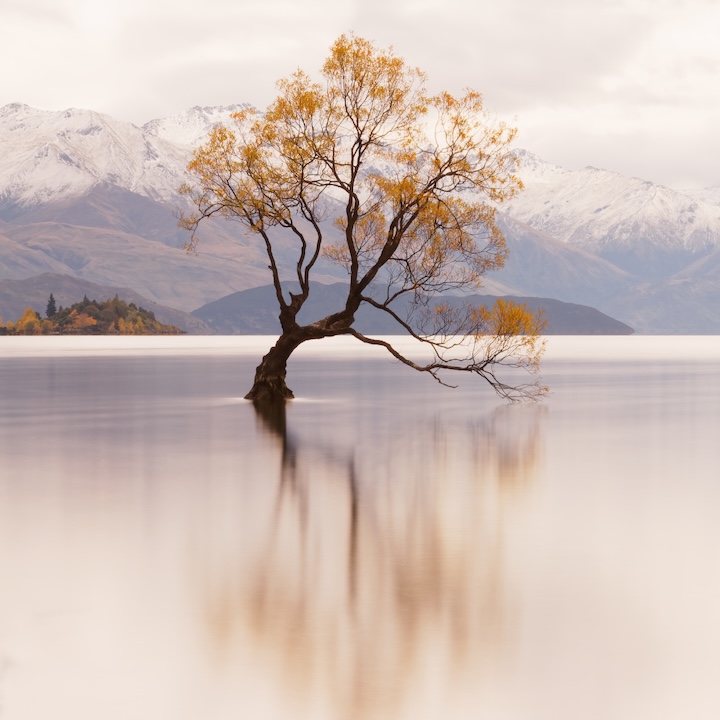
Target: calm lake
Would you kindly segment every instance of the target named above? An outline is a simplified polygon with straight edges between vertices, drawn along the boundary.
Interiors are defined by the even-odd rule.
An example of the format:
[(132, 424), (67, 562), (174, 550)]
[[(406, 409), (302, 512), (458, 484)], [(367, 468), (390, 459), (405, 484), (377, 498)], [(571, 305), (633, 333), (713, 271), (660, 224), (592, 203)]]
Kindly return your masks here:
[(480, 381), (465, 380), (452, 390), (389, 360), (381, 351), (346, 341), (307, 344), (291, 361), (288, 383), (297, 395), (283, 418), (262, 419), (242, 397), (271, 339), (231, 337), (129, 338), (0, 338), (0, 718), (9, 720), (531, 720), (718, 720), (720, 704), (720, 337), (549, 337), (543, 375), (552, 393), (542, 404), (505, 405)]

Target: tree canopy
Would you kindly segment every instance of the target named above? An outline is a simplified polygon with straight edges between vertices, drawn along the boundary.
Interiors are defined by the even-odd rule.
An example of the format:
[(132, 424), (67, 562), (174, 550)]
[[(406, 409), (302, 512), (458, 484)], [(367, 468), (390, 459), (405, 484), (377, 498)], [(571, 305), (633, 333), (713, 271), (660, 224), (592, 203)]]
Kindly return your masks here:
[[(249, 398), (293, 397), (285, 382), (287, 359), (303, 341), (349, 334), (363, 342), (383, 346), (395, 359), (444, 383), (449, 372), (471, 372), (487, 380), (501, 396), (512, 399), (540, 396), (544, 391), (536, 376), (543, 347), (541, 318), (516, 305), (499, 301), (493, 308), (428, 306), (429, 297), (479, 287), (485, 274), (502, 266), (507, 256), (506, 243), (496, 223), (495, 206), (513, 196), (521, 187), (510, 146), (516, 131), (486, 114), (480, 94), (470, 89), (458, 98), (446, 92), (428, 94), (425, 74), (393, 53), (359, 37), (343, 35), (333, 44), (318, 82), (301, 70), (278, 82), (278, 96), (264, 114), (249, 110), (234, 115), (232, 125), (214, 128), (187, 168), (193, 180), (182, 188), (195, 209), (183, 216), (182, 224), (192, 232), (188, 247), (196, 248), (199, 223), (213, 216), (236, 219), (264, 244), (279, 309), (282, 334), (258, 367)], [(297, 321), (298, 313), (312, 291), (312, 274), (321, 256), (344, 266), (348, 277), (346, 303), (334, 313), (302, 327)], [(405, 356), (386, 338), (364, 336), (353, 327), (355, 313), (363, 302), (385, 313), (433, 351), (429, 362), (419, 363)], [(277, 233), (285, 233), (295, 241), (296, 257), (293, 273), (297, 291), (284, 295), (276, 245)], [(531, 380), (519, 383), (502, 381), (496, 372), (502, 365), (530, 370)], [(411, 299), (403, 316), (395, 311), (400, 297)]]

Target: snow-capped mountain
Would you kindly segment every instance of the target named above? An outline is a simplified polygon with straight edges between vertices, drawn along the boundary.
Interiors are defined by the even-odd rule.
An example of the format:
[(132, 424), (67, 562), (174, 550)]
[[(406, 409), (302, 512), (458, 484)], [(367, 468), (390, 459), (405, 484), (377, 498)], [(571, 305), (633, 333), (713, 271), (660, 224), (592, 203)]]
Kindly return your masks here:
[(680, 269), (691, 261), (708, 253), (720, 246), (720, 203), (712, 203), (713, 198), (720, 196), (720, 189), (710, 189), (692, 196), (637, 178), (628, 178), (613, 172), (592, 167), (571, 171), (547, 163), (526, 150), (518, 153), (520, 174), (526, 189), (503, 208), (510, 216), (560, 240), (610, 260), (622, 267), (643, 277), (661, 276)]
[(108, 184), (158, 200), (169, 201), (177, 196), (177, 187), (182, 181), (188, 154), (186, 149), (132, 125), (89, 110), (71, 109), (60, 112), (39, 111), (24, 105), (15, 104), (0, 108), (0, 206), (14, 205), (28, 207), (80, 196), (99, 184)]
[(248, 104), (214, 107), (194, 107), (172, 117), (153, 120), (140, 127), (90, 110), (72, 109), (56, 112), (37, 110), (23, 104), (11, 104), (0, 109), (0, 211), (12, 207), (20, 209), (77, 198), (103, 183), (155, 200), (177, 205), (179, 187), (186, 179), (185, 170), (193, 149), (200, 145), (213, 127), (230, 122), (232, 114), (253, 107)]
[(0, 109), (0, 208), (11, 205), (26, 208), (81, 196), (100, 184), (107, 184), (162, 202), (177, 203), (178, 188), (186, 178), (185, 169), (194, 148), (200, 145), (214, 126), (228, 122), (232, 114), (251, 107), (247, 104), (218, 107), (195, 107), (175, 116), (149, 121), (142, 128), (90, 110), (73, 109), (57, 112), (37, 110), (21, 104), (11, 104)]

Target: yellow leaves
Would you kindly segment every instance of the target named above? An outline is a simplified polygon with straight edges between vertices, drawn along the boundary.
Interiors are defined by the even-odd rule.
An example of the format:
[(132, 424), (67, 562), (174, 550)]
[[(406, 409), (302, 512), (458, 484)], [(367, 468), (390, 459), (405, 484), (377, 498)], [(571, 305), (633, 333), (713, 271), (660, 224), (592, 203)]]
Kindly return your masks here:
[(368, 100), (400, 100), (403, 89), (408, 90), (414, 83), (424, 81), (425, 75), (418, 68), (408, 68), (402, 58), (395, 55), (392, 48), (382, 50), (366, 39), (353, 35), (342, 35), (331, 47), (330, 54), (323, 66), (322, 73), (329, 83), (340, 87), (351, 98), (354, 92), (365, 91)]
[(68, 331), (77, 330), (83, 330), (97, 325), (97, 320), (84, 312), (78, 312), (77, 310), (73, 310), (68, 317), (68, 321), (64, 328)]
[(134, 334), (138, 335), (148, 333), (143, 319), (139, 316), (132, 318), (132, 322), (126, 324), (126, 332), (129, 334)]
[[(438, 379), (437, 372), (444, 369), (471, 372), (487, 380), (499, 396), (512, 401), (523, 400), (539, 400), (549, 391), (539, 378), (540, 362), (545, 349), (545, 341), (542, 335), (546, 325), (541, 311), (534, 314), (524, 305), (500, 299), (491, 307), (474, 307), (456, 300), (452, 302), (438, 303), (432, 311), (425, 311), (422, 321), (422, 337), (433, 349), (438, 361), (423, 369), (431, 372)], [(518, 370), (536, 377), (527, 382), (517, 382)], [(508, 377), (502, 381), (497, 374), (502, 368)]]
[[(490, 364), (500, 364), (524, 369), (531, 373), (537, 373), (547, 344), (542, 336), (547, 324), (541, 309), (533, 315), (524, 304), (518, 304), (498, 298), (492, 308), (481, 307), (476, 309), (477, 330), (476, 341), (483, 350), (484, 362)], [(547, 388), (536, 383), (527, 388), (533, 388), (529, 396), (535, 399), (547, 393)]]
[(9, 322), (5, 327), (6, 331), (12, 334), (25, 335), (36, 335), (43, 334), (44, 330), (43, 325), (43, 321), (39, 318), (37, 313), (32, 308), (28, 307), (23, 312), (21, 316), (15, 323)]
[(231, 117), (237, 126), (241, 127), (247, 125), (256, 120), (261, 116), (254, 108), (247, 108), (231, 114)]
[(405, 172), (392, 176), (388, 174), (375, 173), (369, 179), (376, 194), (382, 196), (384, 203), (396, 214), (421, 199), (423, 189), (420, 177), (410, 172)]
[(343, 267), (349, 268), (352, 261), (352, 258), (346, 244), (342, 243), (331, 243), (323, 246), (322, 254), (324, 258), (329, 260)]
[(493, 120), (484, 109), (480, 93), (468, 89), (463, 96), (456, 97), (445, 91), (429, 99), (435, 122), (433, 134), (436, 157), (435, 164), (440, 175), (456, 180), (456, 188), (478, 192), (495, 202), (502, 202), (515, 195), (523, 186), (513, 172), (516, 162), (509, 148), (516, 135), (516, 129), (508, 127), (505, 123)]
[(23, 312), (19, 319), (15, 322), (9, 322), (4, 326), (0, 318), (0, 331), (3, 334), (20, 335), (42, 335), (51, 333), (54, 328), (52, 321), (47, 319), (42, 319), (36, 311), (28, 306)]
[(120, 317), (115, 322), (118, 334), (125, 335), (139, 335), (148, 334), (148, 331), (142, 319), (139, 315), (135, 314), (133, 316), (125, 318)]
[(541, 311), (536, 314), (530, 312), (525, 304), (517, 304), (499, 297), (490, 310), (484, 306), (477, 309), (478, 317), (484, 334), (489, 334), (501, 336), (514, 336), (519, 335), (530, 336), (542, 334), (547, 324)]
[(347, 122), (357, 140), (362, 143), (388, 136), (392, 133), (406, 131), (427, 111), (427, 101), (424, 88), (425, 76), (419, 69), (410, 67), (399, 57), (394, 54), (392, 48), (381, 50), (368, 40), (352, 35), (342, 35), (333, 45), (322, 71), (327, 83), (327, 95), (333, 115), (341, 122)]
[(350, 269), (354, 258), (362, 269), (373, 265), (378, 259), (387, 241), (387, 221), (383, 214), (371, 211), (355, 219), (352, 230), (352, 241), (347, 241), (348, 227), (346, 218), (340, 217), (335, 220), (335, 226), (341, 231), (343, 236), (342, 240), (323, 245), (323, 256), (344, 267)]
[(0, 320), (0, 334), (18, 335), (109, 334), (179, 334), (180, 330), (174, 326), (162, 324), (155, 319), (154, 314), (136, 306), (132, 302), (128, 305), (116, 296), (113, 300), (98, 302), (86, 298), (81, 302), (75, 304), (69, 308), (59, 308), (52, 317), (43, 319), (31, 308), (26, 308), (16, 322), (9, 322), (4, 326)]
[(392, 263), (396, 263), (403, 268), (405, 282), (438, 292), (446, 289), (480, 285), (483, 277), (489, 271), (500, 268), (504, 264), (507, 252), (504, 238), (494, 223), (494, 209), (483, 203), (465, 201), (458, 197), (450, 196), (438, 198), (432, 196), (418, 208), (412, 221), (404, 231), (401, 239), (394, 253)]
[(40, 331), (40, 321), (34, 309), (27, 307), (21, 316), (15, 324), (15, 331), (20, 334), (38, 334)]
[(540, 399), (548, 390), (537, 377), (529, 383), (512, 384), (500, 380), (497, 375), (499, 367), (512, 375), (517, 370), (537, 376), (546, 343), (542, 335), (546, 326), (542, 311), (533, 314), (525, 305), (498, 299), (492, 307), (475, 307), (456, 298), (426, 308), (426, 301), (419, 304), (420, 311), (419, 326), (423, 339), (433, 347), (437, 360), (428, 370), (463, 370), (484, 377), (501, 397), (512, 400)]
[(225, 127), (217, 127), (211, 131), (206, 143), (197, 150), (188, 166), (189, 172), (196, 176), (200, 183), (216, 182), (218, 173), (238, 168), (235, 157), (236, 137), (233, 131)]
[(312, 117), (323, 109), (324, 103), (322, 88), (319, 83), (313, 83), (307, 74), (301, 70), (297, 70), (290, 78), (279, 80), (276, 85), (279, 92), (278, 96), (265, 113), (265, 118), (271, 125), (278, 122), (285, 123)]

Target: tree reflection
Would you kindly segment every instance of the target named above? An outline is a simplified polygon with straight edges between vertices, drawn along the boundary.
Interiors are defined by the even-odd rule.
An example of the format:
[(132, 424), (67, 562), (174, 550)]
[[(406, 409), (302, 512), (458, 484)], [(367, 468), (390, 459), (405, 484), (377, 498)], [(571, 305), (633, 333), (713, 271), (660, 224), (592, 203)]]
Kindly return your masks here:
[(513, 510), (533, 477), (541, 448), (542, 407), (505, 407), (472, 425), (437, 421), (428, 426), (409, 427), (370, 445), (360, 436), (353, 450), (343, 450), (319, 437), (291, 432), (285, 407), (255, 407), (261, 430), (277, 449), (277, 479), (249, 510), (263, 515), (264, 538), (233, 568), (219, 567), (207, 585), (204, 608), (216, 652), (226, 660), (239, 647), (249, 648), (266, 674), (276, 672), (277, 687), (292, 700), (294, 716), (364, 719), (379, 717), (434, 717), (432, 708), (453, 718), (447, 703), (465, 703), (463, 688), (473, 687), (473, 697), (512, 641), (512, 605), (503, 582), (503, 536), (513, 519)]

